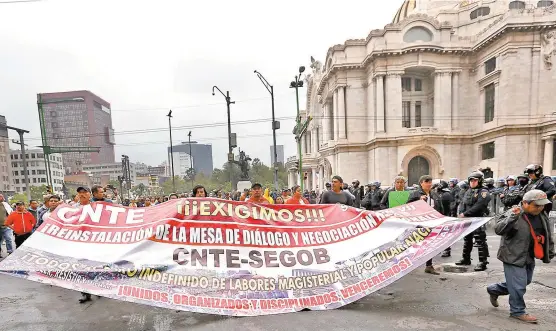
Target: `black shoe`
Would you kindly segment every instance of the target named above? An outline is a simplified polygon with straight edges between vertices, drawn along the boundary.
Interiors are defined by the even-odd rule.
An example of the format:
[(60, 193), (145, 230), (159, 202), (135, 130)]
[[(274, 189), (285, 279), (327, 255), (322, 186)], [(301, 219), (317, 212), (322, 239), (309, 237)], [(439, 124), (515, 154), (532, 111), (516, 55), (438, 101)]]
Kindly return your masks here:
[(479, 263), (475, 266), (474, 271), (483, 271), (487, 269), (487, 266), (488, 262), (481, 262)]
[(444, 251), (441, 256), (442, 257), (451, 257), (451, 252), (447, 251)]
[(87, 301), (92, 301), (91, 296), (90, 294), (86, 293), (82, 293), (82, 298), (79, 299), (79, 303), (83, 304), (84, 303), (89, 302)]
[(498, 295), (493, 294), (489, 293), (490, 301), (491, 305), (494, 307), (499, 307), (498, 299)]
[(455, 265), (462, 266), (467, 266), (471, 265), (471, 259), (462, 258), (462, 259), (456, 262), (455, 261)]

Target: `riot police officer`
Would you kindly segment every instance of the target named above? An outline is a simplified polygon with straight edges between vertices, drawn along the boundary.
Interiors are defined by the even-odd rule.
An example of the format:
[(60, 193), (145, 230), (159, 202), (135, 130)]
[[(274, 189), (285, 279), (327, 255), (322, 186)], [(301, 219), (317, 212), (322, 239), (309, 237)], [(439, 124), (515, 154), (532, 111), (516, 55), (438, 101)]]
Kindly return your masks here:
[[(469, 188), (463, 198), (459, 211), (458, 217), (462, 218), (467, 217), (483, 217), (489, 215), (488, 207), (491, 197), (487, 188), (483, 187), (484, 175), (481, 171), (474, 171), (468, 176)], [(485, 226), (483, 226), (464, 237), (464, 242), (462, 258), (456, 265), (471, 265), (471, 254), (473, 247), (473, 238), (478, 248), (479, 262), (473, 270), (480, 271), (486, 270), (489, 256)]]
[(448, 216), (457, 217), (457, 212), (458, 206), (460, 202), (459, 195), (461, 189), (459, 185), (458, 184), (458, 179), (456, 178), (451, 178), (449, 181), (449, 189), (452, 196), (452, 201), (450, 207), (450, 215)]
[(543, 169), (541, 165), (535, 164), (529, 164), (525, 169), (524, 173), (528, 175), (530, 182), (525, 190), (527, 192), (534, 189), (540, 190), (546, 193), (549, 200), (553, 200), (552, 199), (556, 193), (556, 188), (554, 182), (550, 176), (543, 175)]

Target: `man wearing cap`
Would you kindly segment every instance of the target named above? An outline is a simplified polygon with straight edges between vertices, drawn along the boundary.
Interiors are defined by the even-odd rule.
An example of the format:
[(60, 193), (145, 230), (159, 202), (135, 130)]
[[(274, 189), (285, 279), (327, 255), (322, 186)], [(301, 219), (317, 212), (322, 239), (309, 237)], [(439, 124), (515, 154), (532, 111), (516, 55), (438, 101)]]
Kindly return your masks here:
[(554, 256), (554, 244), (552, 231), (553, 225), (549, 221), (547, 214), (543, 212), (545, 206), (551, 203), (548, 199), (546, 193), (540, 190), (532, 190), (524, 194), (521, 206), (515, 206), (503, 214), (496, 216), (495, 233), (502, 237), (497, 257), (503, 262), (506, 281), (488, 286), (487, 291), (490, 296), (490, 302), (494, 307), (498, 307), (498, 297), (502, 295), (509, 295), (510, 317), (529, 323), (537, 323), (537, 318), (525, 312), (526, 305), (523, 298), (526, 291), (526, 286), (531, 283), (535, 266), (535, 259), (539, 259), (544, 263), (549, 263)]
[(270, 204), (270, 202), (263, 196), (262, 185), (258, 183), (254, 183), (251, 187), (251, 195), (247, 202), (261, 204)]

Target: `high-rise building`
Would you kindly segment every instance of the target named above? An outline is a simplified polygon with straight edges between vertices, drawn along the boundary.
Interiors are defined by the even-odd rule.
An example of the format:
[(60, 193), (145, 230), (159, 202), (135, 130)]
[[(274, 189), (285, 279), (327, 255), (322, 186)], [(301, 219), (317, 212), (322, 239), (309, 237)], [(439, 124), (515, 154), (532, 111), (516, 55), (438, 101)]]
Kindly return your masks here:
[[(179, 145), (173, 146), (174, 175), (177, 176), (183, 177), (187, 175), (187, 171), (192, 165), (197, 174), (202, 173), (206, 176), (211, 176), (213, 171), (212, 145), (208, 144), (200, 144), (195, 141), (191, 141), (191, 156), (190, 153), (190, 146), (188, 142), (183, 142)], [(171, 168), (170, 147), (168, 147), (168, 162), (170, 169), (170, 176), (171, 174)]]
[[(284, 165), (284, 145), (277, 145), (276, 148), (277, 154), (276, 152), (277, 160), (276, 162), (282, 165)], [(271, 166), (275, 163), (274, 156), (274, 147), (272, 144), (270, 147), (271, 160), (271, 164), (269, 165)]]
[(88, 153), (82, 152), (76, 152), (64, 153), (64, 167), (67, 172), (76, 172), (80, 165), (90, 164), (115, 163), (114, 140), (114, 134), (112, 126), (111, 107), (109, 103), (89, 91), (72, 91), (70, 92), (44, 93), (40, 95), (44, 118), (47, 144), (52, 147), (100, 147), (100, 153), (92, 152)]
[(9, 138), (8, 131), (6, 127), (7, 123), (5, 116), (0, 115), (0, 193), (8, 195), (14, 194), (14, 187), (13, 189), (11, 174), (12, 174), (11, 165), (9, 161)]
[[(27, 174), (29, 182), (29, 186), (37, 186), (48, 185), (47, 178), (47, 168), (45, 163), (42, 149), (31, 149), (26, 151)], [(21, 150), (10, 150), (10, 156), (13, 182), (16, 193), (26, 193), (25, 177)], [(63, 162), (62, 154), (49, 154), (50, 162), (50, 171), (52, 178), (53, 190), (55, 194), (63, 194), (64, 175)]]
[[(113, 181), (118, 180), (118, 176), (123, 176), (122, 163), (104, 163), (102, 164), (90, 164), (81, 166), (82, 171), (88, 173), (92, 175), (92, 181), (94, 185), (106, 185), (109, 181)], [(130, 178), (133, 184), (136, 180), (137, 174), (134, 163), (130, 163)]]

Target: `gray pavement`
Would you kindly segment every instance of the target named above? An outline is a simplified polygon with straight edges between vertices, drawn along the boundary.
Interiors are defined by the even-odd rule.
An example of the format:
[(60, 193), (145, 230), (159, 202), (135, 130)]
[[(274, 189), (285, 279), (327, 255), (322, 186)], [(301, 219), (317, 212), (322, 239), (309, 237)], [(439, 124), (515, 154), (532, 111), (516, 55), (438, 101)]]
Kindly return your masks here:
[[(20, 331), (111, 330), (153, 330), (158, 331), (181, 330), (241, 330), (245, 331), (266, 330), (490, 330), (556, 330), (556, 263), (547, 264), (537, 263), (533, 283), (528, 288), (526, 299), (528, 311), (540, 319), (539, 325), (529, 325), (509, 318), (507, 298), (501, 297), (499, 309), (490, 305), (485, 289), (488, 284), (503, 280), (502, 265), (495, 257), (499, 240), (497, 236), (489, 236), (489, 244), (491, 251), (491, 263), (487, 272), (443, 273), (439, 276), (425, 274), (422, 267), (392, 285), (341, 309), (319, 312), (302, 312), (291, 314), (236, 318), (168, 310), (102, 298), (83, 305), (77, 303), (79, 293), (73, 291), (0, 275), (0, 330)], [(461, 243), (454, 245), (453, 258), (435, 258), (435, 265), (455, 261), (461, 253)]]

